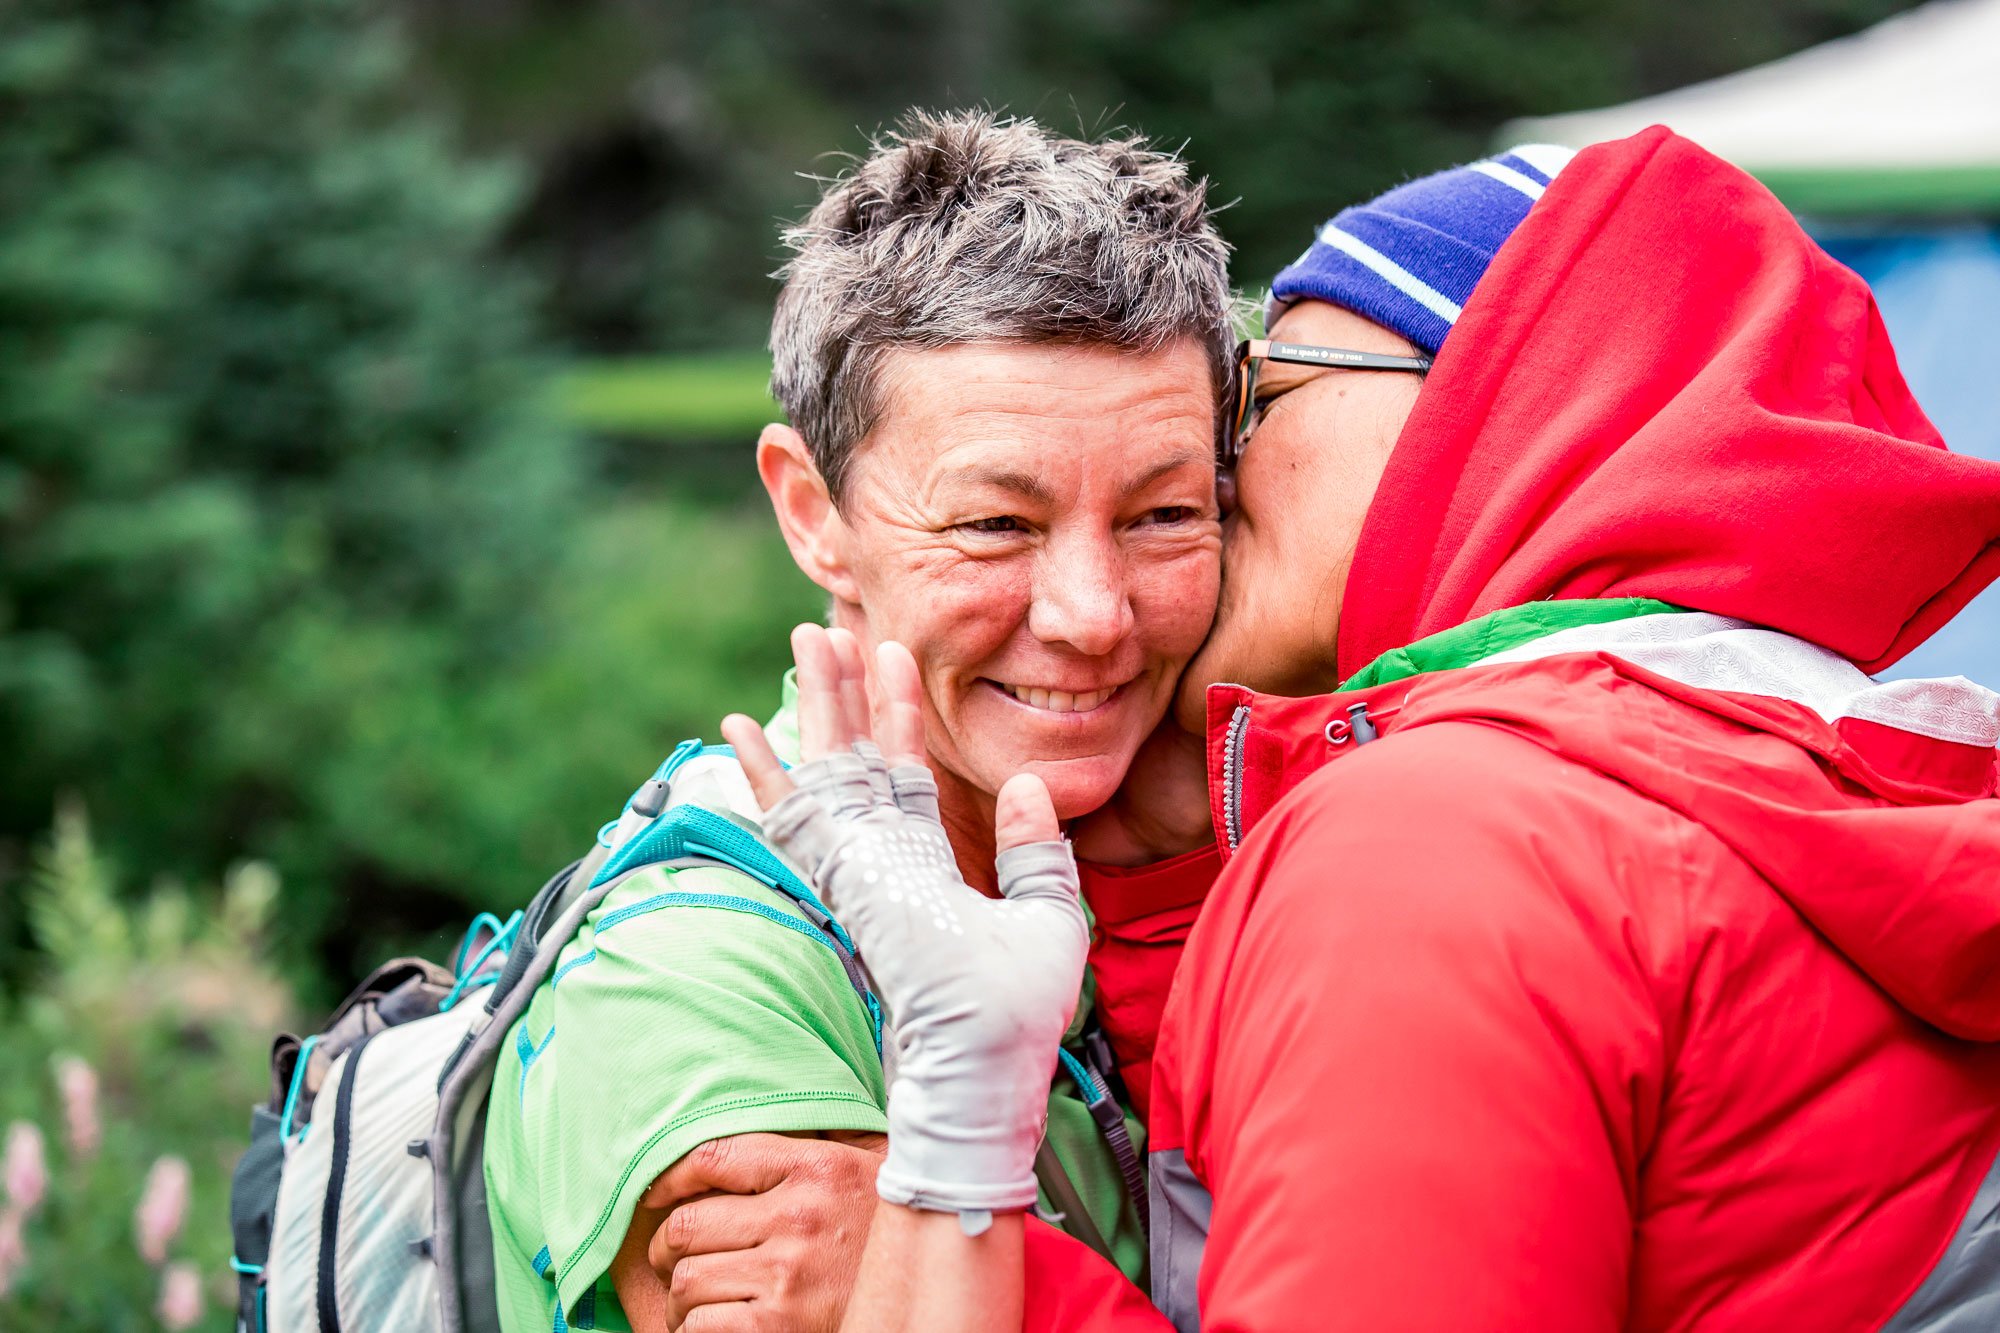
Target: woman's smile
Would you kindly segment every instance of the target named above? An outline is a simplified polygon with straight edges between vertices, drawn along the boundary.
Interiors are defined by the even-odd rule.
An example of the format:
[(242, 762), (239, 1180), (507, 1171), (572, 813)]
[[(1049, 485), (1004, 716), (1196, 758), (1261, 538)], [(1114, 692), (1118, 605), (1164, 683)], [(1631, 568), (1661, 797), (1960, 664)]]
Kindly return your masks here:
[(982, 677), (979, 681), (1013, 702), (1024, 706), (1032, 712), (1084, 720), (1102, 720), (1099, 715), (1109, 714), (1109, 706), (1130, 681), (1098, 688), (1067, 690), (1061, 688), (1019, 684)]

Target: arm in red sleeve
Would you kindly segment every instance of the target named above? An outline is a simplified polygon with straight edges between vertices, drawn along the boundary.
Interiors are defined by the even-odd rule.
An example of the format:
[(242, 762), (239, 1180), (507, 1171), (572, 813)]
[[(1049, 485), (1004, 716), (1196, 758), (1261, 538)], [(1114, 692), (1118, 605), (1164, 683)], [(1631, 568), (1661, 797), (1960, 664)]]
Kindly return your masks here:
[(1130, 1281), (1106, 1260), (1075, 1239), (1031, 1216), (1026, 1220), (1024, 1257), (1026, 1278), (1023, 1333), (1172, 1333), (1171, 1326)]
[(1182, 950), (1221, 864), (1220, 852), (1212, 843), (1196, 851), (1145, 866), (1129, 868), (1078, 862), (1081, 890), (1094, 921), (1088, 962), (1096, 980), (1096, 1012), (1113, 1050), (1134, 1111), (1144, 1123), (1149, 1121), (1152, 1061), (1162, 1013)]
[(1169, 1012), (1161, 1073), (1184, 1113), (1190, 1164), (1216, 1197), (1199, 1287), (1204, 1331), (1537, 1329), (1538, 1333), (1612, 1333), (1625, 1316), (1638, 1165), (1660, 1088), (1662, 1037), (1632, 903), (1637, 880), (1662, 873), (1656, 856), (1633, 854), (1634, 824), (1668, 838), (1664, 813), (1623, 789), (1520, 738), (1474, 725), (1437, 724), (1345, 758), (1307, 781), (1261, 823), (1219, 883), (1188, 952)]

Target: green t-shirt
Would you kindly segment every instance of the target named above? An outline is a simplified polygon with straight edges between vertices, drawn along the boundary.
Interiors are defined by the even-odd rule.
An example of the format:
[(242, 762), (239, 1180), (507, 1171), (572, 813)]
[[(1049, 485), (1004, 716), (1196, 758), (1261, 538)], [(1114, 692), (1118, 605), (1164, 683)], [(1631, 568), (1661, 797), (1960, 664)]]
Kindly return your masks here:
[(607, 1274), (640, 1195), (658, 1175), (701, 1141), (754, 1131), (885, 1130), (883, 1081), (867, 1015), (834, 953), (786, 897), (727, 867), (651, 868), (630, 874), (595, 908), (503, 1046), (488, 1110), (485, 1162), (503, 1331), (544, 1333), (555, 1327), (558, 1296), (572, 1328), (627, 1329)]
[[(628, 1329), (608, 1272), (640, 1195), (661, 1172), (702, 1141), (741, 1133), (838, 1130), (885, 1131), (885, 1090), (868, 1014), (831, 947), (787, 896), (730, 867), (648, 867), (630, 874), (594, 909), (503, 1044), (489, 1105), (484, 1159), (503, 1333), (544, 1333), (565, 1328)], [(1128, 1275), (1141, 1277), (1145, 1245), (1109, 1150), (1068, 1078), (1059, 1072), (1051, 1096), (1048, 1139)], [(796, 754), (792, 682), (786, 678), (785, 705), (768, 729), (781, 755)]]

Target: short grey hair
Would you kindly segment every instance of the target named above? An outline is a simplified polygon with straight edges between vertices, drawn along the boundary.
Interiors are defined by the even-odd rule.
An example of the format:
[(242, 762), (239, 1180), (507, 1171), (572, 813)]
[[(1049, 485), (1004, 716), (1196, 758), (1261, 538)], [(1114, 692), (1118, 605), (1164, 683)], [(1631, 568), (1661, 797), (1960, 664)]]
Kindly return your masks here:
[(1031, 120), (982, 112), (912, 112), (828, 188), (806, 218), (783, 234), (791, 253), (771, 328), (772, 393), (805, 440), (831, 494), (838, 501), (853, 452), (878, 423), (883, 406), (881, 366), (885, 351), (982, 342), (1094, 344), (1149, 351), (1192, 336), (1206, 351), (1218, 403), (1233, 369), (1232, 301), (1227, 274), (1228, 248), (1213, 225), (1205, 180), (1192, 178), (1185, 162), (1130, 135), (1093, 142), (1053, 135)]

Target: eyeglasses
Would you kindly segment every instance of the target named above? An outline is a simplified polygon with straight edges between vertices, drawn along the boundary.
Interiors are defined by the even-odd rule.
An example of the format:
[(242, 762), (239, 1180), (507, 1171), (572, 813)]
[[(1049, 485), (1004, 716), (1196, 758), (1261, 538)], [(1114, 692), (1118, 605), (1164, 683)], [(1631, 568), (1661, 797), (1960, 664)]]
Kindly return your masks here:
[(1234, 469), (1262, 410), (1254, 391), (1261, 363), (1268, 361), (1357, 370), (1380, 370), (1422, 373), (1430, 369), (1433, 361), (1428, 357), (1391, 355), (1249, 338), (1238, 345), (1236, 356), (1236, 407), (1229, 430), (1219, 443), (1218, 462), (1223, 469)]

